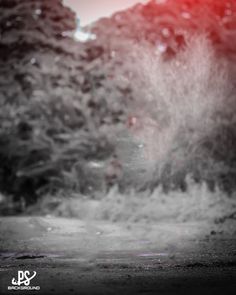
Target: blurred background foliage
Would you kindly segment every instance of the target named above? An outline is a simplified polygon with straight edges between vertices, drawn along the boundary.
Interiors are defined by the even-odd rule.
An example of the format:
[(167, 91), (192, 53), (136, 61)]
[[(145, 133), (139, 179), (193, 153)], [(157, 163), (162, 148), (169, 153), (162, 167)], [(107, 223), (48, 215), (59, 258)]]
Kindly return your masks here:
[[(0, 0), (0, 173), (0, 192), (17, 203), (32, 204), (41, 196), (56, 194), (63, 191), (66, 196), (71, 192), (78, 192), (91, 198), (99, 198), (116, 184), (123, 191), (134, 188), (138, 190), (152, 190), (161, 185), (167, 190), (178, 189), (186, 190), (186, 176), (191, 175), (197, 182), (206, 181), (212, 190), (217, 186), (231, 194), (235, 188), (236, 163), (235, 148), (236, 144), (235, 123), (235, 73), (236, 43), (236, 1), (170, 0), (165, 2), (151, 1), (145, 5), (139, 4), (132, 8), (115, 14), (111, 17), (102, 19), (88, 26), (83, 30), (95, 35), (95, 38), (84, 43), (76, 41), (73, 37), (77, 23), (75, 14), (59, 0)], [(150, 84), (153, 77), (157, 76), (158, 66), (148, 76), (149, 70), (145, 65), (157, 55), (165, 74), (165, 62), (174, 69), (173, 62), (178, 54), (188, 46), (188, 36), (203, 34), (208, 42), (197, 58), (204, 59), (209, 48), (214, 51), (207, 59), (206, 67), (210, 67), (219, 60), (223, 60), (224, 75), (217, 80), (219, 92), (225, 82), (228, 89), (220, 96), (227, 96), (224, 107), (214, 108), (213, 123), (217, 128), (202, 137), (196, 132), (185, 130), (188, 123), (186, 116), (184, 130), (173, 134), (171, 147), (159, 166), (160, 159), (152, 155), (151, 159), (152, 165), (148, 165), (145, 157), (141, 160), (144, 136), (161, 121), (152, 105), (161, 96), (153, 94), (160, 87), (158, 83)], [(193, 147), (200, 146), (188, 135), (193, 133), (199, 135), (201, 146), (194, 155), (182, 164), (178, 164), (179, 159), (186, 159)], [(176, 80), (191, 76), (188, 68), (183, 71), (174, 71)], [(142, 131), (136, 138), (132, 128), (138, 122)], [(191, 69), (202, 71), (197, 59)], [(185, 113), (189, 113), (196, 102), (200, 101), (199, 96)], [(221, 72), (213, 68), (214, 78)], [(186, 83), (198, 83), (203, 80), (190, 80)], [(168, 83), (172, 80), (156, 80), (161, 83)], [(199, 111), (198, 121), (205, 114)], [(212, 71), (205, 76), (208, 82)], [(166, 108), (162, 108), (162, 115), (166, 112)], [(192, 65), (185, 60), (187, 67)], [(176, 96), (168, 93), (167, 97)], [(214, 88), (214, 80), (210, 86)], [(211, 92), (211, 98), (216, 94)], [(181, 106), (187, 101), (183, 100)]]

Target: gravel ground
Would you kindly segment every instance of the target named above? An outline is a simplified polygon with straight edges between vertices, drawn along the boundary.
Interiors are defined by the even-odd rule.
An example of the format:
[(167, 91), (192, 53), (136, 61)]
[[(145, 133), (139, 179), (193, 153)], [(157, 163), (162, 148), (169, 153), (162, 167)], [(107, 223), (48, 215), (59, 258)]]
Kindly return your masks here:
[[(190, 223), (130, 224), (117, 224), (101, 222), (83, 221), (50, 217), (8, 217), (0, 219), (0, 294), (16, 293), (25, 294), (26, 291), (8, 291), (6, 287), (11, 286), (12, 277), (17, 278), (17, 270), (37, 271), (37, 275), (31, 282), (31, 286), (38, 286), (42, 287), (35, 294), (197, 294), (201, 293), (208, 294), (232, 294), (236, 286), (236, 261), (235, 224), (225, 222), (221, 227), (204, 222)], [(29, 293), (34, 294), (34, 290)]]

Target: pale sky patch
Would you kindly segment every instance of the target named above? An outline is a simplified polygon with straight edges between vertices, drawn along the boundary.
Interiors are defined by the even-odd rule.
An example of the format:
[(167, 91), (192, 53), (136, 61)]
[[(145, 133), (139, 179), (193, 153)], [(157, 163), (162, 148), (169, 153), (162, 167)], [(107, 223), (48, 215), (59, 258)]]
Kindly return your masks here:
[(88, 24), (102, 17), (105, 17), (110, 16), (114, 13), (118, 11), (123, 10), (132, 6), (138, 3), (144, 3), (148, 1), (146, 0), (64, 0), (64, 3), (73, 9), (81, 20), (81, 25), (83, 26)]

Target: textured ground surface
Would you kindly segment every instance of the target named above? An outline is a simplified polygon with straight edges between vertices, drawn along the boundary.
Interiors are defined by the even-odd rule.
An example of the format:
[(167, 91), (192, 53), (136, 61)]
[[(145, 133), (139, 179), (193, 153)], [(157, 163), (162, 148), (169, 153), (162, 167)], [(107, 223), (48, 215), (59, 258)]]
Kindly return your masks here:
[[(236, 286), (236, 247), (234, 230), (236, 226), (231, 222), (221, 228), (203, 222), (193, 223), (160, 223), (155, 225), (145, 224), (121, 224), (95, 223), (91, 221), (82, 221), (49, 217), (8, 217), (0, 219), (0, 294), (10, 294), (7, 288), (13, 277), (17, 278), (17, 270), (24, 270), (37, 271), (37, 275), (30, 284), (42, 287), (38, 294), (194, 294), (232, 294)], [(26, 291), (16, 292), (22, 294)]]

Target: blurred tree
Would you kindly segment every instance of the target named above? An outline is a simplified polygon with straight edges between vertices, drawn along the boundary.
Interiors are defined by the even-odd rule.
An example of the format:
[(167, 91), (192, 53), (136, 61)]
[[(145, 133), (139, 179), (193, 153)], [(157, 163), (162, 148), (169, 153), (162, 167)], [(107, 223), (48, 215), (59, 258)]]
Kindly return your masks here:
[(17, 82), (18, 85), (17, 90), (21, 86), (27, 96), (30, 91), (30, 85), (34, 83), (33, 78), (26, 75), (27, 70), (32, 73), (34, 67), (39, 67), (39, 62), (34, 54), (40, 52), (44, 53), (49, 50), (52, 50), (59, 53), (65, 51), (65, 43), (59, 42), (65, 38), (68, 32), (73, 31), (76, 27), (76, 22), (74, 13), (69, 8), (65, 8), (62, 4), (61, 0), (11, 0), (0, 0), (0, 62), (4, 64), (1, 65), (1, 75), (5, 76), (2, 71), (7, 71), (7, 68), (11, 68), (10, 75), (9, 83)]
[[(0, 0), (0, 120), (1, 124), (0, 131), (0, 189), (4, 192), (15, 195), (17, 199), (28, 194), (28, 201), (33, 200), (37, 189), (47, 182), (48, 173), (43, 173), (39, 177), (32, 174), (21, 176), (22, 170), (31, 167), (37, 167), (40, 162), (45, 163), (51, 156), (49, 144), (45, 144), (42, 138), (51, 126), (45, 127), (39, 125), (43, 118), (44, 112), (37, 107), (37, 102), (42, 105), (44, 100), (50, 100), (53, 93), (52, 89), (55, 84), (55, 79), (61, 71), (65, 71), (66, 79), (68, 71), (65, 64), (57, 64), (68, 52), (68, 45), (73, 44), (68, 36), (76, 27), (75, 15), (70, 9), (63, 6), (61, 0)], [(36, 138), (35, 133), (40, 131), (40, 127), (42, 132), (41, 138)], [(51, 112), (45, 104), (44, 108)], [(60, 78), (65, 80), (63, 76)]]
[[(71, 188), (83, 191), (89, 180), (90, 170), (85, 167), (86, 163), (95, 158), (102, 159), (110, 155), (112, 150), (105, 135), (100, 132), (100, 127), (120, 115), (120, 109), (107, 103), (108, 98), (99, 81), (105, 77), (101, 66), (103, 61), (97, 62), (99, 48), (78, 43), (72, 38), (77, 26), (75, 14), (68, 8), (64, 7), (61, 0), (0, 0), (0, 145), (0, 190), (7, 195), (13, 195), (16, 201), (23, 198), (29, 203), (33, 202), (44, 192), (54, 192), (61, 188)], [(87, 170), (86, 175), (81, 172)]]

